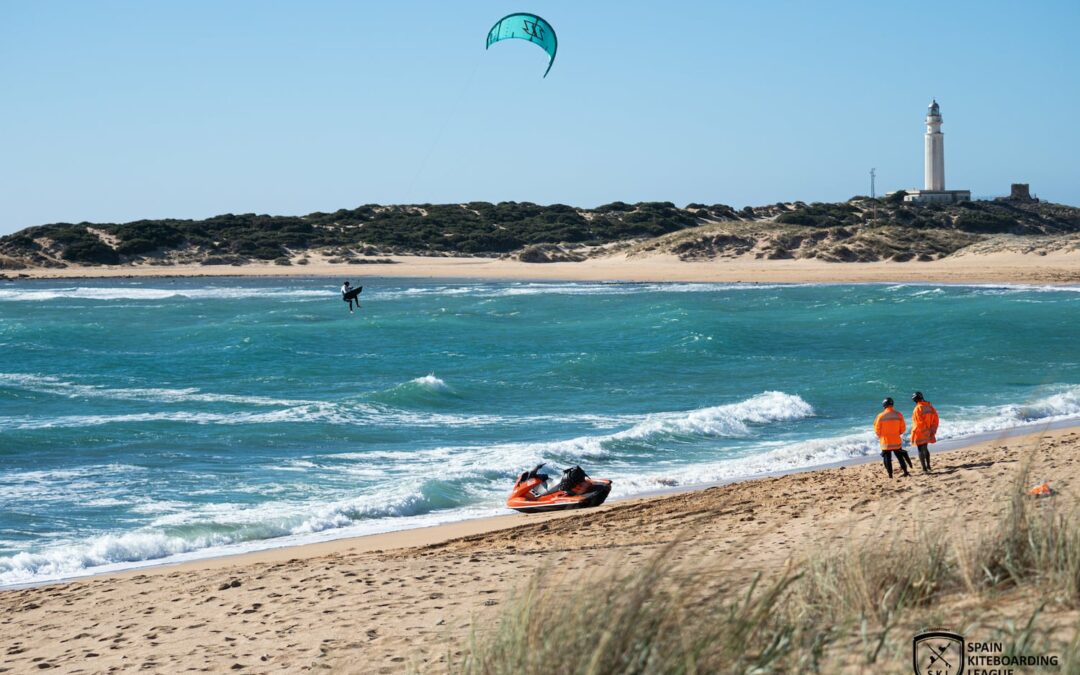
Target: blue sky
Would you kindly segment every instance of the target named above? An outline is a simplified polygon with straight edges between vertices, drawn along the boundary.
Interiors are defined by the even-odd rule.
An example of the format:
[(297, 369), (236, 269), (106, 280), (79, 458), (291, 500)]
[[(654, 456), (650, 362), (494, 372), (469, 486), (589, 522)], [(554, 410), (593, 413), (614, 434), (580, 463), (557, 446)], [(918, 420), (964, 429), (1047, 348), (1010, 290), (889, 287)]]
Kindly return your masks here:
[[(371, 203), (515, 200), (593, 206), (613, 200), (725, 203), (738, 207), (786, 200), (831, 201), (869, 192), (868, 170), (877, 167), (879, 191), (922, 185), (922, 117), (931, 96), (938, 97), (944, 118), (947, 188), (970, 188), (977, 197), (1006, 193), (1010, 182), (1030, 182), (1037, 196), (1080, 205), (1080, 86), (1079, 2), (690, 2), (686, 1), (384, 2), (117, 2), (0, 0), (0, 234), (48, 221), (116, 221), (162, 217), (198, 218), (225, 212), (299, 214)], [(524, 41), (503, 42), (484, 52), (484, 36), (495, 20), (512, 11), (534, 11), (553, 23), (561, 43), (555, 65), (545, 80), (546, 54)]]

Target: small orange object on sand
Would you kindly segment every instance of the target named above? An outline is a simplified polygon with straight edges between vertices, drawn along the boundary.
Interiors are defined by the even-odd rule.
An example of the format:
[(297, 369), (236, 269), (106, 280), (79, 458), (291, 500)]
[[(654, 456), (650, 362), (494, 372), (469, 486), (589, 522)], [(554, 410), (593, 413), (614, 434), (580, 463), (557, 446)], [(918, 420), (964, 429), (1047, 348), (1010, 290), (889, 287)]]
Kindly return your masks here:
[(1028, 491), (1028, 494), (1037, 497), (1047, 497), (1052, 496), (1054, 492), (1047, 482), (1031, 487)]

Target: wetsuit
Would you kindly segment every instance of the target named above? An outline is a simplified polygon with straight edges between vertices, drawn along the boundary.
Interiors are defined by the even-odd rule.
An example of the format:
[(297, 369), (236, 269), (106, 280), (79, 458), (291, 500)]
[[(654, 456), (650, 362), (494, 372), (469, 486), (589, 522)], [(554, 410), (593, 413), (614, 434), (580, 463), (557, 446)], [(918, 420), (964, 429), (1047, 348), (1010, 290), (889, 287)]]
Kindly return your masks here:
[(342, 286), (341, 291), (343, 300), (348, 301), (350, 313), (353, 313), (353, 303), (355, 302), (357, 309), (360, 305), (358, 297), (347, 297), (349, 293), (354, 289), (347, 282)]

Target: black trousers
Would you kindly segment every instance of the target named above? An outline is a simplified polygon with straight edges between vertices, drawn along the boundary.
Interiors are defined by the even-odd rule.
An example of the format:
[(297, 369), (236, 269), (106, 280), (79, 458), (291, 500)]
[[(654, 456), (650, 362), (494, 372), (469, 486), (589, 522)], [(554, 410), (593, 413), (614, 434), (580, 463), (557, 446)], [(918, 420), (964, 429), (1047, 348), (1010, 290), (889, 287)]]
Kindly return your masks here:
[(892, 479), (893, 475), (892, 459), (891, 454), (896, 453), (901, 469), (906, 477), (909, 475), (908, 468), (912, 467), (912, 462), (908, 453), (906, 450), (901, 449), (893, 451), (883, 451), (881, 454), (888, 476)]
[(919, 444), (917, 447), (919, 457), (922, 468), (925, 472), (931, 471), (930, 456), (928, 448), (928, 444)]

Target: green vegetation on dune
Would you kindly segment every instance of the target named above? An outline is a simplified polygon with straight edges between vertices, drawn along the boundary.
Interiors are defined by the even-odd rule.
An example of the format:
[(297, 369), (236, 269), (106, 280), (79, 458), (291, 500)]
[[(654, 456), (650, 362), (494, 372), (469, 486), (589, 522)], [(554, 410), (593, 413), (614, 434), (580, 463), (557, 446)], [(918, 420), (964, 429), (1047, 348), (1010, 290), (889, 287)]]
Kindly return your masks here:
[[(0, 254), (39, 263), (56, 259), (83, 264), (114, 264), (180, 252), (197, 257), (241, 256), (246, 259), (273, 260), (297, 251), (330, 247), (351, 247), (384, 253), (434, 255), (498, 255), (536, 244), (553, 243), (598, 244), (629, 239), (652, 237), (696, 225), (699, 217), (668, 202), (648, 202), (631, 205), (616, 203), (589, 210), (557, 204), (545, 206), (528, 203), (504, 202), (498, 203), (474, 202), (465, 204), (389, 206), (370, 205), (328, 213), (319, 212), (300, 217), (247, 214), (227, 214), (202, 220), (145, 220), (119, 224), (60, 223), (33, 227), (0, 239)], [(118, 243), (112, 247), (100, 234), (116, 239)]]
[[(843, 203), (793, 203), (735, 209), (726, 205), (692, 203), (681, 209), (669, 202), (611, 203), (591, 209), (517, 202), (379, 206), (371, 204), (329, 213), (318, 212), (303, 216), (227, 214), (201, 220), (143, 220), (125, 223), (58, 223), (32, 227), (0, 239), (0, 267), (177, 263), (240, 264), (256, 261), (288, 262), (291, 255), (313, 251), (333, 254), (340, 261), (355, 260), (357, 255), (514, 255), (534, 262), (583, 259), (589, 255), (587, 248), (622, 242), (645, 242), (678, 233), (692, 233), (667, 250), (688, 260), (750, 253), (761, 258), (812, 257), (836, 261), (879, 259), (923, 259), (947, 255), (985, 235), (1002, 233), (1022, 235), (1080, 232), (1080, 209), (1041, 203), (972, 202), (956, 205), (919, 205), (858, 197)], [(702, 226), (751, 225), (743, 234), (702, 232)], [(933, 245), (912, 246), (912, 233), (934, 230)]]

